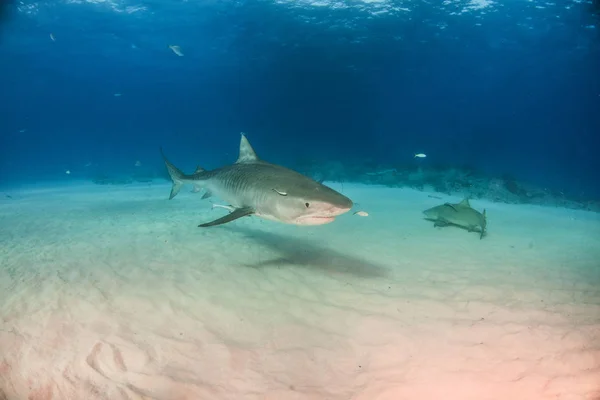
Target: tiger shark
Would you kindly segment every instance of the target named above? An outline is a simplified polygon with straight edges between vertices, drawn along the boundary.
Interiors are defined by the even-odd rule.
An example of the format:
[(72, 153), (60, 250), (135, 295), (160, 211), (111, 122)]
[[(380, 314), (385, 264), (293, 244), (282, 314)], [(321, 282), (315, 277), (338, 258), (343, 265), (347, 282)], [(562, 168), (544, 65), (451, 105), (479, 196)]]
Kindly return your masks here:
[(202, 228), (224, 224), (245, 216), (254, 215), (261, 218), (296, 225), (320, 225), (333, 222), (336, 217), (349, 211), (354, 203), (346, 196), (310, 178), (292, 170), (261, 160), (257, 155), (244, 134), (242, 132), (238, 158), (236, 163), (212, 170), (208, 170), (198, 167), (194, 173), (189, 175), (185, 174), (169, 161), (161, 148), (161, 153), (172, 182), (172, 187), (169, 199), (173, 199), (179, 192), (184, 184), (191, 184), (198, 188), (206, 189), (202, 198), (215, 196), (229, 203), (230, 213), (213, 221), (197, 225)]
[(456, 204), (447, 203), (422, 211), (425, 215), (425, 219), (434, 221), (434, 227), (451, 225), (464, 228), (471, 232), (479, 232), (481, 240), (486, 233), (486, 228), (487, 222), (485, 208), (482, 213), (472, 208), (467, 198)]

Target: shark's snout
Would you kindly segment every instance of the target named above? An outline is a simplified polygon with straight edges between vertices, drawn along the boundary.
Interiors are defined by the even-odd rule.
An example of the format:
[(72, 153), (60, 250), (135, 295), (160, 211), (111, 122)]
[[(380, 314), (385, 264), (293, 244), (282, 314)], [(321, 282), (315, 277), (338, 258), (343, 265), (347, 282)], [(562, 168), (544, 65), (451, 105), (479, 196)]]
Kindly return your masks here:
[(340, 215), (347, 212), (353, 207), (353, 203), (352, 200), (345, 196), (340, 194), (340, 197), (336, 202), (332, 203), (329, 212), (334, 216)]
[(328, 187), (321, 188), (322, 197), (319, 199), (311, 202), (311, 208), (315, 211), (311, 214), (315, 215), (328, 216), (336, 216), (349, 211), (353, 206), (352, 200), (344, 195)]
[(427, 218), (436, 218), (435, 212), (429, 209), (427, 209), (422, 212), (426, 219)]
[(344, 212), (349, 210), (353, 207), (353, 203), (352, 200), (346, 197), (342, 204), (337, 206), (340, 209), (346, 210)]
[(332, 210), (340, 211), (339, 212), (340, 214), (348, 211), (353, 207), (353, 203), (351, 199), (345, 196), (340, 193), (336, 193), (337, 195), (334, 199), (330, 201), (331, 206)]
[(334, 221), (336, 217), (347, 212), (352, 208), (353, 204), (351, 200), (340, 194), (341, 197), (334, 202), (315, 202), (310, 205), (310, 211), (298, 218), (295, 223), (299, 225), (320, 225), (329, 223)]

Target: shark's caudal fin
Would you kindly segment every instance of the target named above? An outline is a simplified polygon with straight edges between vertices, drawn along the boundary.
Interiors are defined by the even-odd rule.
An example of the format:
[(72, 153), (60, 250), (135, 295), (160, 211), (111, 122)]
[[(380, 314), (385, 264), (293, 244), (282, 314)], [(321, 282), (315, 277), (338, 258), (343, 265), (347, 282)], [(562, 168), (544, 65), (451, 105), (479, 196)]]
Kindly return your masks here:
[[(187, 176), (167, 159), (161, 146), (160, 150), (168, 172), (172, 181), (172, 187), (169, 199), (173, 199), (180, 191), (184, 184), (183, 179), (185, 179)], [(197, 167), (194, 175), (205, 171), (201, 167)]]
[(184, 173), (172, 164), (166, 157), (161, 146), (160, 150), (168, 172), (172, 181), (172, 187), (169, 199), (173, 199), (177, 195), (181, 189), (183, 185), (183, 181)]
[(481, 228), (480, 241), (486, 235), (487, 219), (486, 213), (486, 209), (484, 209), (482, 214), (483, 216), (483, 224)]

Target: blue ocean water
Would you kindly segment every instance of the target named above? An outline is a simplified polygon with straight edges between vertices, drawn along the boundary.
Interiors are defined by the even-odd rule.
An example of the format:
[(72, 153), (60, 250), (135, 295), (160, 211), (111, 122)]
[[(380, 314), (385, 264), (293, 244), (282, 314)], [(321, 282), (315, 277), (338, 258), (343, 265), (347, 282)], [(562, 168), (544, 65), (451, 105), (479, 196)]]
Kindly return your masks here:
[[(257, 150), (273, 162), (300, 169), (308, 167), (326, 170), (333, 161), (349, 168), (423, 167), (467, 167), (495, 177), (503, 176), (580, 198), (600, 198), (600, 157), (600, 25), (597, 1), (496, 1), (486, 0), (410, 1), (272, 0), (268, 1), (138, 0), (4, 1), (0, 35), (0, 178), (3, 184), (98, 179), (116, 180), (132, 175), (165, 176), (158, 148), (162, 146), (186, 171), (199, 164), (211, 169), (235, 160), (240, 131), (246, 132)], [(414, 153), (427, 153), (427, 159), (414, 159)]]
[[(600, 339), (600, 1), (592, 0), (0, 0), (0, 400), (99, 399), (256, 400), (486, 400), (599, 399)], [(176, 166), (190, 173), (199, 165), (210, 170), (236, 161), (240, 144), (252, 156), (240, 132), (244, 132), (261, 159), (303, 172), (353, 200), (268, 165), (250, 162), (221, 173), (200, 196), (187, 186), (175, 201), (168, 201), (170, 184), (160, 148)], [(180, 171), (170, 166), (176, 195)], [(240, 217), (214, 229), (205, 225)]]

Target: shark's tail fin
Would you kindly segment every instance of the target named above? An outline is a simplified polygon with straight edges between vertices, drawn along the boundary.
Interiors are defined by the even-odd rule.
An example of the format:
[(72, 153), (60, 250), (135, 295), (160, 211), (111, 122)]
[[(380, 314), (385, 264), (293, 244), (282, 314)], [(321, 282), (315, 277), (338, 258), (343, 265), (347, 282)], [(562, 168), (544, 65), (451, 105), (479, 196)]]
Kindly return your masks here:
[(171, 163), (166, 157), (161, 147), (160, 150), (168, 172), (172, 181), (172, 187), (169, 199), (173, 199), (177, 195), (184, 184), (183, 179), (185, 176), (185, 174)]
[(486, 233), (487, 221), (486, 213), (486, 209), (484, 209), (482, 214), (483, 216), (483, 223), (481, 228), (480, 241), (484, 237)]

